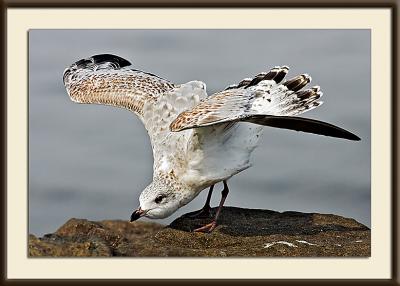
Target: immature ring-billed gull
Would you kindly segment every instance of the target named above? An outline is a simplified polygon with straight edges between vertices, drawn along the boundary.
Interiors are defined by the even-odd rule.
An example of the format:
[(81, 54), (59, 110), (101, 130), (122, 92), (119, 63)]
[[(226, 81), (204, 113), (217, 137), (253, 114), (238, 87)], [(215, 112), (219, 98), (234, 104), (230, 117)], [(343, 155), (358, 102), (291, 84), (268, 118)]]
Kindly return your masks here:
[(84, 103), (103, 104), (125, 108), (135, 113), (140, 119), (148, 132), (152, 146), (154, 159), (153, 180), (142, 192), (139, 198), (140, 207), (132, 213), (131, 222), (143, 216), (151, 218), (165, 218), (194, 199), (203, 189), (210, 188), (206, 203), (200, 213), (207, 213), (210, 209), (209, 204), (214, 185), (223, 181), (224, 187), (220, 204), (214, 219), (208, 224), (194, 231), (211, 232), (217, 225), (217, 220), (229, 190), (227, 183), (229, 178), (250, 167), (250, 155), (256, 146), (264, 126), (281, 128), (352, 140), (361, 140), (357, 136), (343, 129), (324, 122), (295, 116), (317, 107), (323, 103), (319, 100), (322, 95), (319, 86), (303, 89), (312, 79), (306, 73), (282, 82), (289, 70), (287, 66), (275, 67), (252, 78), (247, 78), (216, 93), (208, 96), (206, 92), (206, 85), (200, 81), (192, 81), (182, 84), (174, 84), (156, 75), (135, 69), (129, 61), (115, 55), (103, 54), (77, 61), (64, 71), (63, 80), (68, 93), (73, 102)]

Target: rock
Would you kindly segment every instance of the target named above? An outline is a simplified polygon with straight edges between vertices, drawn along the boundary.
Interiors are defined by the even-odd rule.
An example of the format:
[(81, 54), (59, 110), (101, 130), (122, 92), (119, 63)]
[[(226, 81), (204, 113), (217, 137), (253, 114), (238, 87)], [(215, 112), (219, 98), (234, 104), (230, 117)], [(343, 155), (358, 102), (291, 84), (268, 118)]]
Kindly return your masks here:
[(191, 230), (210, 222), (217, 208), (212, 209), (211, 216), (206, 218), (191, 218), (189, 213), (173, 221), (168, 227), (155, 223), (141, 221), (130, 223), (126, 221), (110, 220), (94, 222), (83, 219), (70, 219), (53, 234), (48, 234), (41, 238), (29, 235), (29, 255), (34, 257), (39, 256), (154, 256), (160, 257), (167, 256), (204, 256), (208, 257), (235, 256), (276, 256), (303, 257), (326, 256), (370, 256), (370, 229), (353, 219), (328, 214), (291, 212), (278, 212), (266, 210), (246, 209), (231, 207), (224, 207), (220, 217), (219, 225), (211, 234), (195, 233)]

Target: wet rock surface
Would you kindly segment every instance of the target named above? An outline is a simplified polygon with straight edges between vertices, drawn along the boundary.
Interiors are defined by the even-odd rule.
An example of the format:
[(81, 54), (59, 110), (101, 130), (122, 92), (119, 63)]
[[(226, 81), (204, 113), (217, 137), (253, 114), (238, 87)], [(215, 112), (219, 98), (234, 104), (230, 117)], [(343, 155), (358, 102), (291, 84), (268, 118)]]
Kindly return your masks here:
[(119, 220), (110, 220), (95, 222), (82, 219), (70, 219), (54, 233), (45, 235), (41, 238), (29, 235), (29, 256), (33, 257), (54, 256), (71, 256), (88, 257), (95, 256), (166, 257), (183, 256), (187, 257), (262, 256), (312, 257), (319, 256), (370, 256), (370, 229), (352, 219), (329, 214), (290, 212), (278, 212), (266, 210), (246, 209), (231, 207), (225, 207), (221, 213), (219, 225), (213, 232), (208, 234), (191, 232), (196, 228), (210, 222), (217, 208), (212, 209), (210, 217), (192, 218), (193, 213), (186, 214), (172, 222), (168, 227), (155, 223), (137, 221), (133, 223)]

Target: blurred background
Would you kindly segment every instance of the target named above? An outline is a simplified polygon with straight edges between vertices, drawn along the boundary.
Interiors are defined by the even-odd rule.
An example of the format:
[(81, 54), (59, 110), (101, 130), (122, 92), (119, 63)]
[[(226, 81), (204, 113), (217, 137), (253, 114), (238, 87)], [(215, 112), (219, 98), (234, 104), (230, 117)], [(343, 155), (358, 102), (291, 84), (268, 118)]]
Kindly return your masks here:
[[(152, 151), (147, 133), (138, 118), (127, 110), (104, 106), (75, 104), (69, 98), (62, 83), (62, 75), (65, 68), (77, 60), (101, 53), (112, 53), (127, 59), (138, 69), (154, 73), (175, 83), (182, 83), (192, 80), (205, 81), (209, 95), (229, 85), (278, 65), (290, 65), (289, 78), (303, 72), (310, 74), (314, 85), (320, 85), (324, 93), (322, 106), (302, 115), (335, 124), (357, 134), (363, 141), (356, 142), (266, 127), (260, 144), (253, 154), (253, 167), (230, 179), (230, 192), (225, 205), (273, 210), (330, 213), (353, 218), (370, 227), (370, 102), (370, 30), (30, 30), (29, 35), (29, 232), (38, 235), (53, 232), (71, 217), (93, 220), (114, 219), (128, 220), (132, 211), (137, 207), (139, 194), (152, 179)], [(203, 206), (207, 194), (205, 190), (193, 201), (168, 218), (156, 222), (167, 224), (182, 214), (199, 209)], [(220, 192), (214, 192), (212, 204), (218, 205)]]

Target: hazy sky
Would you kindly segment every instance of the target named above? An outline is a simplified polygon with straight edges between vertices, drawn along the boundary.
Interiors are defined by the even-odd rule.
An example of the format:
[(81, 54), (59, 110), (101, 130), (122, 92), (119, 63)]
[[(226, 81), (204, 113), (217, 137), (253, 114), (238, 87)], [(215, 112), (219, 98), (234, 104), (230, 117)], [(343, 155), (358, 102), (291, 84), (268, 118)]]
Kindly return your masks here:
[[(156, 74), (175, 83), (182, 83), (192, 80), (205, 81), (209, 95), (231, 84), (277, 65), (290, 65), (289, 77), (302, 73), (311, 74), (314, 85), (320, 85), (324, 94), (322, 107), (301, 115), (335, 124), (355, 133), (363, 140), (355, 142), (265, 127), (265, 131), (259, 146), (253, 154), (253, 167), (232, 178), (226, 205), (282, 211), (289, 210), (308, 212), (332, 213), (354, 218), (370, 227), (370, 30), (30, 30), (29, 35), (29, 231), (37, 235), (54, 231), (69, 218), (74, 217), (94, 220), (111, 219), (129, 219), (130, 214), (138, 205), (138, 195), (152, 179), (152, 151), (146, 132), (140, 121), (129, 111), (105, 106), (75, 104), (69, 98), (61, 81), (64, 68), (77, 60), (101, 53), (112, 53), (130, 60), (136, 68)], [(178, 216), (202, 207), (207, 191), (169, 218), (157, 222), (167, 224)], [(220, 198), (219, 192), (214, 192), (212, 203), (216, 206)]]

